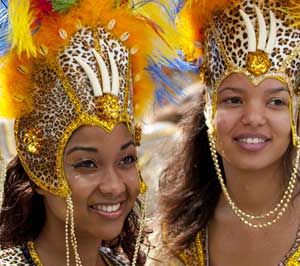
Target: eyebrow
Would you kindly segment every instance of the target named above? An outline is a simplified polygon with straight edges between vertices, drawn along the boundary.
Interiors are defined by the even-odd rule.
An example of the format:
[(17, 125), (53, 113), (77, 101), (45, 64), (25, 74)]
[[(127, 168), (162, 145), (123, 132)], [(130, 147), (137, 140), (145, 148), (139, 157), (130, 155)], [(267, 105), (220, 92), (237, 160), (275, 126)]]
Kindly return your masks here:
[(99, 151), (95, 148), (91, 147), (78, 146), (76, 146), (72, 148), (67, 152), (67, 156), (68, 155), (76, 151), (84, 151), (89, 152), (96, 153)]
[(135, 146), (134, 142), (131, 140), (125, 144), (121, 146), (120, 150), (125, 150), (126, 149), (131, 145)]
[(272, 94), (277, 93), (283, 91), (288, 92), (289, 94), (289, 90), (285, 87), (280, 87), (278, 88), (274, 88), (267, 91), (265, 92), (268, 93)]
[(228, 91), (239, 92), (239, 93), (243, 92), (243, 89), (242, 88), (232, 87), (225, 87), (221, 88), (218, 92), (218, 94), (223, 93), (221, 92)]
[[(225, 88), (221, 88), (218, 93), (219, 94), (223, 92), (228, 90), (230, 91), (242, 93), (244, 90), (244, 89), (236, 87), (223, 87)], [(270, 93), (272, 94), (277, 93), (283, 91), (285, 91), (289, 93), (289, 90), (285, 87), (280, 87), (276, 88), (273, 88), (266, 91), (265, 93)]]
[[(67, 156), (68, 155), (76, 151), (84, 151), (93, 153), (97, 153), (98, 151), (98, 149), (97, 148), (81, 146), (76, 146), (72, 148), (67, 152)], [(134, 145), (135, 146), (133, 141), (132, 140), (126, 143), (121, 146), (120, 150), (124, 150), (128, 148), (130, 145)]]

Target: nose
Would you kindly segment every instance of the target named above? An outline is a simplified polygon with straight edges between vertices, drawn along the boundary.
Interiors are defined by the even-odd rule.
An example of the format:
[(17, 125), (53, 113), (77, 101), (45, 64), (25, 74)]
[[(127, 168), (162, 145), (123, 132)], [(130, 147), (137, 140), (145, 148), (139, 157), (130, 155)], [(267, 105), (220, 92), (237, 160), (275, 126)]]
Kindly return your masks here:
[(100, 179), (99, 185), (98, 187), (101, 193), (115, 196), (119, 196), (120, 195), (126, 191), (126, 186), (122, 177), (118, 172), (113, 169), (109, 169), (111, 170), (106, 171), (105, 176), (102, 176)]
[(242, 113), (241, 123), (246, 126), (255, 127), (257, 127), (265, 125), (266, 121), (266, 111), (262, 105), (262, 104), (257, 101), (253, 101), (251, 102), (245, 103)]

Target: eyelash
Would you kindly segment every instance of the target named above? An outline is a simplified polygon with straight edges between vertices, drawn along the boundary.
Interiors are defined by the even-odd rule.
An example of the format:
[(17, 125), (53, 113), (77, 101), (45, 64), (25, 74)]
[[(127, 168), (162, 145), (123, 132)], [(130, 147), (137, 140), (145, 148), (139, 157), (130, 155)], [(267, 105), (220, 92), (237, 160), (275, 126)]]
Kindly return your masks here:
[[(286, 101), (282, 99), (278, 98), (273, 98), (275, 99), (271, 99), (270, 104), (277, 106), (280, 106), (287, 105)], [(276, 104), (272, 104), (272, 102), (274, 103)], [(277, 104), (278, 102), (280, 104)], [(276, 101), (277, 103), (275, 103)]]
[[(224, 99), (223, 101), (222, 99), (222, 103), (235, 105), (238, 104), (242, 104), (243, 102), (241, 98), (237, 96), (232, 96), (234, 97), (229, 97)], [(276, 106), (282, 106), (287, 105), (286, 101), (284, 99), (278, 98), (272, 98), (272, 99), (268, 101), (268, 105), (269, 104)], [(235, 101), (238, 100), (238, 102)]]
[[(90, 160), (86, 159), (88, 160), (83, 160), (73, 164), (72, 165), (75, 169), (82, 168), (98, 168), (96, 164), (93, 160)], [(124, 167), (127, 167), (137, 162), (137, 156), (128, 155), (121, 159), (119, 164)]]
[(242, 102), (241, 98), (237, 96), (232, 96), (234, 97), (229, 97), (224, 99), (222, 102), (223, 103), (233, 104), (237, 104), (237, 102), (233, 102), (233, 100), (238, 100), (240, 105), (241, 102), (242, 104)]
[[(80, 161), (76, 163), (75, 162), (72, 166), (75, 168), (97, 168), (97, 166), (95, 162), (91, 160), (84, 160)], [(89, 165), (86, 164), (90, 163), (89, 164)], [(90, 165), (94, 164), (93, 165), (93, 166)]]
[[(127, 156), (126, 156), (120, 160), (120, 165), (126, 167), (127, 167), (137, 162), (137, 156), (129, 155)], [(126, 163), (126, 159), (127, 160), (130, 159), (129, 163), (128, 160)]]

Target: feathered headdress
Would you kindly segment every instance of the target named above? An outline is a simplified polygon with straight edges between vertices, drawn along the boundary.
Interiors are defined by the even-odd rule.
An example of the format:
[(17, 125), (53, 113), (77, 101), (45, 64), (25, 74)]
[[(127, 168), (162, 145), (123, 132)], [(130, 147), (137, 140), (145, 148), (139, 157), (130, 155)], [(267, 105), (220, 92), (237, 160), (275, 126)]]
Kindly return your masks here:
[[(4, 1), (1, 10), (1, 36), (0, 40), (1, 54), (8, 54), (1, 59), (1, 73), (2, 95), (0, 103), (0, 116), (16, 118), (32, 109), (31, 84), (32, 65), (37, 59), (46, 57), (50, 60), (56, 56), (57, 52), (67, 45), (70, 37), (75, 33), (80, 25), (88, 25), (92, 27), (101, 24), (109, 29), (115, 37), (123, 41), (131, 50), (133, 71), (135, 114), (140, 115), (146, 107), (145, 103), (152, 99), (153, 92), (155, 88), (149, 72), (145, 71), (149, 66), (163, 63), (167, 65), (177, 57), (174, 49), (170, 49), (170, 45), (180, 47), (180, 39), (172, 24), (172, 20), (177, 6), (173, 1), (164, 1), (164, 3), (158, 3), (148, 4), (146, 8), (142, 2), (132, 4), (128, 3), (121, 5), (110, 0), (93, 1), (89, 0), (80, 1), (70, 0), (63, 1), (37, 0), (10, 0), (8, 10)], [(164, 56), (164, 62), (161, 61)], [(156, 20), (154, 23), (153, 16)]]
[[(63, 151), (70, 136), (79, 127), (85, 124), (98, 125), (108, 131), (121, 122), (126, 123), (131, 133), (135, 136), (134, 118), (142, 114), (148, 103), (152, 101), (155, 90), (153, 73), (165, 65), (180, 67), (180, 61), (177, 57), (176, 48), (182, 45), (174, 26), (175, 13), (179, 10), (179, 3), (169, 0), (136, 2), (101, 0), (67, 0), (63, 1), (37, 0), (10, 0), (8, 7), (6, 2), (2, 2), (1, 12), (0, 43), (2, 57), (1, 62), (0, 80), (1, 84), (0, 115), (16, 119), (16, 138), (18, 154), (28, 175), (41, 187), (63, 197), (70, 193), (64, 174), (62, 162)], [(55, 168), (56, 175), (52, 174)]]

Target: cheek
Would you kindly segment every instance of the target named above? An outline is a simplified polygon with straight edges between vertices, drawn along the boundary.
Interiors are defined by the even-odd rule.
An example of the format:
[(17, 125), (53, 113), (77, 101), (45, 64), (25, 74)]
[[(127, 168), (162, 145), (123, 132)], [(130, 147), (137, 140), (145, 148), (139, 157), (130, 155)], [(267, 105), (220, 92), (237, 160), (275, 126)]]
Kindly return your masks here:
[(67, 180), (72, 192), (72, 197), (74, 201), (79, 202), (85, 202), (93, 191), (94, 191), (96, 186), (97, 186), (97, 179), (95, 175), (85, 175), (72, 172), (74, 171), (66, 170), (66, 176)]
[(277, 134), (283, 137), (283, 136), (287, 136), (285, 137), (290, 138), (292, 129), (291, 128), (291, 122), (289, 114), (281, 114), (283, 115), (278, 115), (271, 120), (272, 122), (272, 127), (275, 132), (277, 132)]
[(223, 138), (227, 135), (232, 128), (234, 126), (235, 122), (234, 114), (224, 111), (218, 111), (220, 112), (216, 112), (215, 120), (214, 120), (217, 137), (222, 139)]

